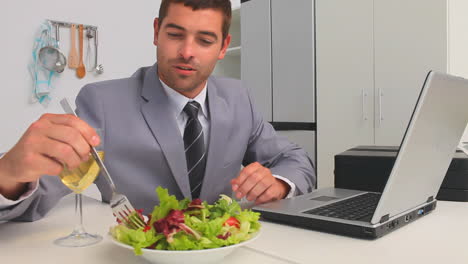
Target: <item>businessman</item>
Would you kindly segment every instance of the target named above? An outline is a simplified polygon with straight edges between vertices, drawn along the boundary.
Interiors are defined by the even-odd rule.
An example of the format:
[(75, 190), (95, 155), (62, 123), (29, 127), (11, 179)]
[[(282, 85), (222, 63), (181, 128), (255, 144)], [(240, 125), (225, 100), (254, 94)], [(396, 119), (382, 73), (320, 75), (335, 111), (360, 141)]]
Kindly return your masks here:
[[(281, 137), (277, 136), (271, 125), (264, 121), (253, 105), (248, 89), (242, 86), (240, 81), (210, 76), (218, 60), (223, 59), (231, 39), (228, 33), (231, 17), (230, 0), (162, 0), (158, 17), (154, 21), (154, 44), (157, 48), (157, 61), (153, 66), (140, 68), (129, 78), (93, 83), (83, 87), (76, 99), (77, 112), (80, 118), (63, 114), (45, 114), (30, 126), (15, 146), (0, 159), (0, 220), (31, 221), (41, 218), (57, 203), (60, 198), (70, 192), (56, 176), (62, 171), (64, 163), (71, 168), (75, 168), (89, 157), (90, 147), (101, 144), (105, 152), (105, 163), (118, 189), (127, 196), (135, 207), (143, 208), (147, 214), (158, 203), (154, 190), (158, 185), (166, 188), (178, 197), (200, 198), (212, 202), (221, 194), (234, 194), (238, 198), (245, 198), (258, 204), (308, 192), (314, 188), (315, 176), (312, 163), (303, 149)], [(109, 186), (103, 177), (98, 177), (96, 183), (102, 195), (103, 201), (109, 201), (111, 193)], [(93, 128), (98, 128), (103, 132), (100, 138)]]

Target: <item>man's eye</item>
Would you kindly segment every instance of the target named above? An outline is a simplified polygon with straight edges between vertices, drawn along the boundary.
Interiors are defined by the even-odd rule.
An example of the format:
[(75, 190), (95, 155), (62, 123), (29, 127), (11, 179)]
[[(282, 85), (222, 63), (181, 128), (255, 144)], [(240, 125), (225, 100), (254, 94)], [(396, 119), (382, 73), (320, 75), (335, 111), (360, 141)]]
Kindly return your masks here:
[(182, 35), (183, 34), (177, 33), (172, 33), (168, 32), (167, 34), (171, 37), (181, 37)]
[(206, 45), (210, 45), (214, 43), (214, 41), (207, 39), (200, 39), (201, 42)]

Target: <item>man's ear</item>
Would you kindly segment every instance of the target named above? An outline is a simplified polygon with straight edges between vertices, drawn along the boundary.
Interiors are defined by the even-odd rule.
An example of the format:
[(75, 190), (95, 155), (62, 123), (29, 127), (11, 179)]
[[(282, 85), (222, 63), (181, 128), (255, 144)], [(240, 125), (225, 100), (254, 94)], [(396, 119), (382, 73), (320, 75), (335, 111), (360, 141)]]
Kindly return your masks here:
[(223, 40), (223, 45), (219, 54), (218, 59), (219, 60), (223, 59), (225, 57), (226, 51), (228, 48), (230, 44), (231, 40), (231, 34), (228, 34), (224, 41)]
[(158, 41), (159, 25), (159, 18), (155, 18), (153, 23), (154, 31), (154, 38), (153, 43), (156, 47), (158, 45)]

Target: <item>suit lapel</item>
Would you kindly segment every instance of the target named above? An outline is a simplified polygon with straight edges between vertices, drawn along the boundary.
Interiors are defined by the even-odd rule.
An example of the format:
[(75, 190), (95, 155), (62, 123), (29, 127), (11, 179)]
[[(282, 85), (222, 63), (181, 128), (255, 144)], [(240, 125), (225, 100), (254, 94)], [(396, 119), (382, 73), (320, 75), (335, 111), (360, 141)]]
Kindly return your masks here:
[(141, 107), (141, 111), (149, 127), (160, 146), (176, 181), (182, 193), (186, 197), (191, 197), (189, 181), (187, 174), (186, 160), (184, 152), (183, 140), (180, 136), (178, 127), (173, 113), (170, 112), (169, 101), (157, 76), (157, 68), (156, 64), (146, 72), (142, 92), (142, 97), (146, 100)]
[(213, 190), (216, 189), (215, 185), (219, 184), (218, 174), (215, 170), (221, 166), (222, 166), (224, 156), (220, 154), (224, 153), (223, 147), (225, 144), (227, 138), (229, 126), (228, 116), (228, 109), (227, 104), (224, 99), (218, 96), (217, 92), (217, 88), (211, 78), (209, 78), (207, 88), (208, 89), (207, 94), (208, 104), (210, 116), (210, 136), (208, 148), (208, 153), (205, 174), (203, 181), (201, 193), (200, 195), (202, 199), (209, 199), (208, 197), (213, 194)]

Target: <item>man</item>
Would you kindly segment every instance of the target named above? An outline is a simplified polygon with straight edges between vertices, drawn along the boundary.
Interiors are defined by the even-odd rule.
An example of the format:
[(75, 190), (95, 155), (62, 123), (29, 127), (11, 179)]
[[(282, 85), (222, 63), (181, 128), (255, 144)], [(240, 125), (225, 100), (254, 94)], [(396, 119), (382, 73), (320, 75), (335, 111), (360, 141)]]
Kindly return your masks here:
[[(151, 67), (141, 68), (130, 78), (106, 81), (87, 85), (80, 91), (76, 101), (79, 118), (62, 114), (46, 114), (30, 126), (15, 146), (0, 159), (0, 220), (32, 221), (40, 218), (56, 204), (59, 198), (70, 192), (57, 177), (44, 175), (59, 175), (65, 163), (69, 168), (75, 168), (89, 157), (90, 147), (102, 144), (105, 154), (105, 163), (118, 189), (127, 196), (135, 207), (143, 208), (147, 214), (158, 203), (154, 190), (158, 185), (166, 188), (178, 197), (197, 197), (212, 202), (218, 198), (219, 194), (235, 192), (237, 198), (245, 198), (258, 204), (311, 191), (314, 186), (315, 178), (311, 161), (301, 148), (276, 135), (271, 125), (263, 121), (260, 114), (254, 109), (247, 89), (241, 86), (240, 81), (223, 78), (210, 77), (217, 61), (224, 58), (231, 37), (228, 33), (231, 16), (230, 0), (162, 0), (159, 17), (154, 20), (154, 43), (157, 48), (157, 63)], [(96, 183), (105, 202), (110, 200), (110, 188), (103, 177), (98, 177)], [(99, 128), (103, 133), (100, 138), (93, 128)], [(245, 166), (240, 172), (241, 165)]]

